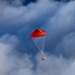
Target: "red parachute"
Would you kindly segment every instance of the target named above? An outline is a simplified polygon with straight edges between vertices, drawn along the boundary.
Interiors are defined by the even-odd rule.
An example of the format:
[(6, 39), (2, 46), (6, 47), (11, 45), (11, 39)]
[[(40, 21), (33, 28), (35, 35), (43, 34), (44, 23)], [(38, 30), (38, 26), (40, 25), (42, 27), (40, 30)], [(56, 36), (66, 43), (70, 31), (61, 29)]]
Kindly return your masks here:
[(38, 38), (36, 37), (46, 36), (46, 32), (45, 31), (40, 29), (36, 29), (36, 30), (32, 32), (31, 37), (32, 38)]
[[(43, 55), (45, 43), (46, 37), (46, 32), (44, 30), (40, 29), (37, 29), (33, 31), (30, 36), (31, 37), (35, 44), (38, 48), (41, 54)], [(46, 59), (45, 56), (44, 58)]]

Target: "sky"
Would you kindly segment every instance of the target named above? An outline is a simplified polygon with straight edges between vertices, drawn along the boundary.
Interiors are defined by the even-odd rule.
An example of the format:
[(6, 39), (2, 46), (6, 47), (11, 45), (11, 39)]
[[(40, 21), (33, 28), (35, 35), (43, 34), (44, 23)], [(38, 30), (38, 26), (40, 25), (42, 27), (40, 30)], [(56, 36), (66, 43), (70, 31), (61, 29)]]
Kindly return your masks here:
[[(75, 1), (71, 1), (67, 2), (50, 0), (38, 0), (33, 2), (29, 1), (29, 3), (25, 2), (28, 0), (23, 1), (25, 0), (0, 0), (0, 75), (75, 75)], [(31, 38), (30, 39), (30, 35), (35, 29), (39, 29), (38, 28), (45, 30), (47, 34), (46, 39), (44, 53), (47, 59), (44, 61), (41, 60), (41, 55), (38, 49)]]

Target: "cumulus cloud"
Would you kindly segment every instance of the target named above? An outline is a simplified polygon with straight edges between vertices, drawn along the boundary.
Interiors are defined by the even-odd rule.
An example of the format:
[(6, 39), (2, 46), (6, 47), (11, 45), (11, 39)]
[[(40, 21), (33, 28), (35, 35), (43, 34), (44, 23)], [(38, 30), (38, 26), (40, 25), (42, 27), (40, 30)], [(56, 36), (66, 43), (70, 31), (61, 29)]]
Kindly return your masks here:
[[(41, 3), (43, 2), (39, 3), (38, 2), (35, 4), (36, 3), (32, 3), (27, 6), (13, 7), (10, 5), (11, 6), (5, 5), (5, 7), (2, 7), (1, 5), (0, 10), (0, 17), (1, 15), (0, 20), (0, 26), (2, 33), (4, 30), (4, 32), (8, 31), (7, 29), (9, 28), (9, 32), (12, 30), (12, 32), (14, 28), (15, 30), (21, 28), (21, 27), (25, 27), (26, 25), (30, 25), (33, 29), (33, 25), (35, 27), (39, 25), (40, 28), (40, 25), (38, 24), (42, 24), (45, 23), (43, 22), (47, 20), (46, 19), (50, 16), (54, 15), (54, 13), (55, 13), (57, 9), (60, 4), (58, 3), (53, 3), (51, 2), (47, 3), (49, 2), (45, 3)], [(39, 11), (41, 12), (38, 12)]]
[[(16, 44), (18, 44), (18, 40), (16, 36), (7, 34), (5, 35), (3, 35), (0, 39), (0, 75), (20, 75), (24, 73), (24, 74), (27, 73), (27, 74), (30, 72), (25, 72), (30, 70), (28, 69), (31, 69), (33, 65), (32, 64), (30, 60), (29, 61), (29, 56), (27, 54), (21, 58), (22, 57), (18, 57), (21, 55), (17, 52), (16, 53), (15, 46), (16, 48)], [(20, 72), (17, 72), (18, 71)]]
[[(11, 46), (9, 45), (4, 44), (0, 43), (0, 74), (3, 75), (7, 75), (7, 72), (10, 71), (11, 67), (12, 66), (14, 65), (8, 60), (6, 56), (7, 56), (8, 51), (6, 50), (10, 49)], [(8, 64), (11, 63), (11, 66)]]
[[(61, 55), (61, 57), (58, 57), (50, 55), (45, 55), (47, 56), (47, 60), (46, 61), (42, 61), (40, 58), (39, 60), (40, 56), (41, 55), (37, 55), (36, 59), (37, 59), (36, 69), (34, 71), (33, 69), (29, 67), (21, 68), (17, 69), (10, 74), (13, 75), (22, 75), (26, 74), (31, 75), (39, 75), (37, 74), (42, 75), (42, 74), (45, 75), (49, 74), (53, 75), (57, 75), (55, 74), (62, 75), (69, 75), (67, 74), (72, 75), (74, 75), (74, 59), (73, 61), (71, 60), (64, 59)], [(24, 62), (22, 63), (21, 64), (25, 63), (23, 64), (27, 64)], [(30, 65), (32, 64), (30, 63), (29, 63)]]
[[(49, 31), (47, 32), (49, 36), (50, 37), (46, 37), (49, 38), (46, 40), (50, 40), (49, 44), (46, 45), (50, 45), (50, 46), (46, 48), (49, 48), (53, 50), (57, 47), (55, 46), (60, 43), (65, 36), (66, 35), (71, 34), (69, 33), (75, 32), (74, 30), (75, 28), (75, 23), (74, 19), (75, 19), (73, 15), (74, 15), (75, 9), (74, 10), (75, 1), (70, 2), (68, 3), (63, 5), (57, 12), (55, 16), (51, 18), (47, 24), (48, 24), (48, 28), (45, 30)], [(55, 53), (53, 51), (51, 52)], [(49, 47), (51, 46), (51, 48)], [(70, 6), (71, 6), (71, 7), (70, 8)]]
[(67, 68), (61, 75), (74, 75), (75, 73), (74, 71), (75, 67), (75, 59)]
[(61, 55), (63, 52), (64, 56), (69, 57), (75, 57), (75, 45), (74, 47), (75, 43), (74, 41), (75, 41), (74, 37), (75, 39), (75, 33), (71, 32), (73, 33), (68, 34), (67, 36), (66, 34), (62, 41), (58, 44), (55, 50), (56, 53)]
[[(63, 73), (64, 71), (68, 66), (70, 62), (62, 57), (58, 57), (54, 56), (46, 55), (47, 56), (47, 60), (46, 61), (42, 61), (40, 58), (40, 55), (36, 55), (36, 58), (37, 62), (36, 66), (33, 64), (31, 60), (29, 55), (25, 54), (24, 56), (20, 57), (19, 58), (20, 53), (19, 55), (15, 50), (16, 54), (17, 55), (13, 54), (13, 51), (15, 47), (9, 43), (9, 41), (6, 42), (8, 43), (6, 43), (2, 41), (0, 43), (0, 75), (26, 75), (24, 74), (31, 75), (35, 75), (40, 74), (38, 75), (44, 74), (42, 75), (51, 74), (53, 75), (58, 74), (59, 75)], [(12, 36), (10, 37), (9, 37), (10, 42), (13, 42), (11, 38), (13, 37), (13, 39), (16, 39)], [(37, 67), (36, 68), (34, 71), (33, 67)], [(6, 38), (3, 40), (7, 39), (7, 38), (3, 36), (3, 38)], [(15, 42), (16, 44), (16, 41)]]
[[(73, 75), (75, 74), (74, 69), (75, 61), (74, 57), (75, 58), (75, 21), (75, 1), (67, 2), (69, 3), (56, 2), (48, 0), (38, 0), (38, 1), (34, 3), (30, 3), (29, 5), (25, 6), (24, 7), (21, 3), (21, 0), (17, 0), (11, 1), (11, 3), (12, 4), (7, 4), (10, 3), (10, 2), (5, 0), (0, 0), (0, 75), (37, 75), (50, 75), (48, 74), (55, 75)], [(45, 50), (48, 54), (45, 53), (47, 58), (47, 60), (46, 61), (42, 61), (39, 54), (36, 55), (37, 49), (33, 43), (30, 37), (31, 32), (36, 28), (40, 28), (45, 30), (47, 33), (46, 43)], [(30, 54), (29, 56), (26, 52), (29, 52)], [(16, 6), (19, 5), (21, 6)]]
[[(7, 38), (3, 36), (2, 37), (1, 36), (2, 40), (0, 39), (1, 40), (0, 43), (0, 75), (8, 75), (8, 74), (12, 69), (14, 65), (12, 60), (10, 56), (8, 56), (12, 53), (11, 52), (13, 49), (12, 45), (8, 43), (9, 42), (13, 42), (11, 41), (12, 37), (9, 38), (9, 40), (8, 42), (5, 41), (3, 40), (7, 40)], [(13, 38), (14, 40), (16, 39), (14, 38)], [(15, 41), (14, 43), (16, 43)]]
[(0, 5), (4, 5), (2, 6), (7, 5), (18, 6), (22, 5), (22, 0), (12, 0), (14, 1), (10, 0), (0, 0)]
[[(74, 75), (74, 60), (69, 59), (71, 60), (69, 60), (65, 58), (61, 57), (63, 56), (58, 57), (53, 55), (48, 54), (50, 53), (45, 53), (47, 58), (47, 60), (43, 61), (42, 61), (40, 57), (41, 57), (40, 54), (37, 54), (35, 57), (36, 61), (36, 65), (33, 63), (32, 62), (30, 58), (32, 56), (30, 56), (26, 54), (21, 57), (20, 54), (15, 51), (15, 55), (13, 51), (15, 50), (15, 46), (17, 46), (13, 43), (19, 44), (18, 43), (18, 40), (16, 36), (7, 34), (3, 35), (0, 39), (1, 40), (0, 43), (0, 75), (26, 75), (24, 74), (31, 75), (39, 75), (37, 74), (41, 75), (41, 74), (45, 75), (49, 74), (54, 75), (58, 74), (59, 75), (66, 75), (64, 74), (69, 75), (67, 74), (72, 75)], [(70, 74), (69, 71), (70, 73), (70, 68), (72, 69)], [(73, 35), (72, 33), (71, 35)], [(7, 38), (8, 36), (8, 40)], [(14, 39), (14, 43), (13, 42)], [(34, 68), (36, 69), (33, 69)]]
[(47, 59), (48, 60), (44, 61), (38, 59), (37, 61), (38, 63), (37, 64), (36, 75), (39, 75), (37, 74), (42, 75), (40, 74), (48, 75), (46, 74), (56, 75), (56, 74), (60, 75), (64, 72), (66, 68), (69, 64), (69, 62), (65, 59), (62, 57), (58, 57), (50, 55), (49, 57), (47, 54)]

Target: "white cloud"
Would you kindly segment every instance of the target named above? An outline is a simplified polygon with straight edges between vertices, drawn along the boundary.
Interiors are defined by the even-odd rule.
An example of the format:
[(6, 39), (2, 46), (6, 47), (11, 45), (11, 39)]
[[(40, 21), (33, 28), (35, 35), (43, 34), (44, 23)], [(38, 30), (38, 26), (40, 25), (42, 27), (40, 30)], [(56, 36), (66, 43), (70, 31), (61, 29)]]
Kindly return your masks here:
[[(42, 0), (40, 1), (35, 2), (37, 3), (32, 3), (27, 6), (14, 7), (10, 5), (6, 5), (4, 2), (4, 5), (0, 5), (0, 32), (2, 36), (0, 38), (0, 75), (57, 75), (73, 75), (75, 74), (74, 69), (75, 71), (75, 59), (74, 60), (75, 55), (75, 35), (74, 31), (75, 27), (75, 8), (75, 1), (69, 2), (70, 3), (65, 3), (51, 2), (47, 0)], [(21, 54), (18, 53), (18, 48), (15, 48), (19, 43), (21, 39), (23, 40), (22, 43), (25, 40), (29, 40), (27, 41), (29, 42), (25, 41), (25, 44), (28, 44), (28, 47), (30, 48), (30, 43), (31, 43), (28, 37), (25, 36), (26, 35), (28, 36), (29, 34), (27, 33), (32, 31), (30, 30), (33, 30), (37, 28), (37, 26), (38, 26), (45, 29), (47, 32), (47, 38), (48, 38), (46, 42), (47, 42), (47, 49), (50, 50), (50, 47), (53, 47), (52, 51), (53, 51), (55, 55), (50, 55), (48, 54), (46, 55), (47, 59), (46, 61), (42, 61), (40, 57), (40, 55), (35, 55), (33, 58), (37, 59), (36, 64), (32, 63), (30, 56), (25, 53), (25, 56)], [(72, 58), (68, 59), (64, 57), (62, 57), (62, 54), (69, 57), (72, 57)], [(9, 34), (3, 35), (2, 32), (7, 33), (7, 32), (11, 34), (10, 36)], [(15, 35), (11, 35), (13, 34), (10, 32), (16, 33)], [(28, 49), (26, 49), (31, 51), (33, 49)], [(56, 57), (58, 56), (54, 56), (58, 54), (60, 56)], [(22, 38), (20, 38), (18, 39), (19, 36), (22, 37)], [(33, 70), (33, 67), (35, 67), (35, 70)], [(16, 35), (17, 33), (18, 31), (18, 36)], [(15, 4), (18, 1), (16, 0)], [(72, 59), (73, 58), (74, 62)], [(26, 26), (27, 25), (29, 26)], [(22, 49), (21, 50), (22, 52)]]
[[(11, 70), (12, 70), (12, 68), (14, 67), (13, 60), (10, 55), (14, 48), (12, 45), (13, 45), (7, 42), (12, 42), (13, 40), (14, 39), (14, 43), (16, 43), (15, 38), (11, 39), (12, 37), (8, 37), (8, 39), (4, 36), (0, 38), (1, 41), (0, 41), (0, 75), (8, 75), (8, 73), (10, 73)], [(9, 39), (10, 41), (8, 41), (6, 42), (6, 40), (8, 40)], [(8, 35), (9, 36), (9, 35)], [(5, 41), (4, 40), (5, 40)]]
[[(12, 32), (15, 28), (15, 30), (18, 29), (19, 29), (24, 26), (29, 25), (35, 24), (36, 25), (38, 23), (40, 23), (44, 21), (50, 16), (54, 15), (54, 14), (57, 10), (61, 3), (55, 3), (51, 2), (47, 3), (49, 2), (45, 3), (39, 2), (41, 3), (35, 2), (37, 3), (32, 3), (27, 6), (14, 7), (12, 6), (6, 5), (4, 6), (0, 5), (1, 6), (0, 9), (0, 28), (4, 30), (1, 31), (5, 30), (5, 32), (8, 31), (10, 32), (12, 29)], [(9, 30), (6, 29), (10, 28), (9, 29)], [(41, 12), (38, 12), (39, 11)]]
[(37, 65), (36, 72), (35, 70), (36, 75), (39, 75), (37, 74), (42, 75), (42, 74), (45, 75), (50, 75), (48, 74), (53, 75), (61, 75), (65, 70), (69, 64), (69, 61), (68, 61), (62, 57), (60, 57), (62, 56), (58, 57), (51, 55), (47, 56), (49, 55), (46, 55), (47, 59), (48, 60), (43, 61), (38, 59), (41, 57), (38, 57), (37, 61)]
[[(9, 49), (10, 51), (11, 47), (12, 46), (0, 43), (0, 75), (7, 75), (7, 71), (8, 72), (12, 69), (10, 68), (14, 65), (10, 62), (11, 61), (7, 59), (8, 55), (7, 56), (8, 50)], [(10, 66), (10, 64), (11, 64), (11, 65)]]
[(61, 75), (75, 75), (75, 70), (74, 72), (75, 66), (75, 59), (67, 68)]
[[(33, 66), (32, 62), (30, 60), (30, 55), (29, 57), (26, 53), (25, 56), (20, 57), (20, 53), (18, 53), (15, 49), (16, 45), (17, 47), (18, 41), (17, 37), (13, 35), (6, 34), (1, 37), (0, 38), (0, 75), (22, 75), (20, 74), (24, 75), (25, 74), (30, 75), (32, 74), (29, 74), (33, 71), (31, 70)], [(31, 72), (29, 72), (30, 70)]]
[(12, 0), (14, 1), (10, 0), (0, 0), (0, 5), (4, 6), (7, 5), (18, 6), (22, 5), (22, 1), (20, 0)]
[[(60, 55), (60, 53), (56, 52), (59, 50), (55, 51), (54, 51), (58, 43), (59, 44), (65, 36), (66, 35), (71, 34), (69, 33), (75, 32), (75, 20), (74, 22), (75, 18), (74, 16), (75, 12), (74, 14), (75, 10), (74, 8), (75, 4), (75, 1), (71, 1), (71, 2), (65, 4), (65, 3), (60, 7), (55, 15), (51, 18), (49, 20), (46, 25), (48, 26), (46, 26), (47, 28), (46, 27), (47, 35), (47, 43), (48, 43), (46, 48), (49, 49), (51, 49), (51, 52), (55, 54), (59, 53), (58, 54)], [(62, 51), (61, 54), (63, 54), (64, 55)], [(67, 56), (66, 52), (65, 55)]]
[[(5, 35), (0, 38), (0, 39), (2, 39), (2, 41), (0, 41), (0, 75), (26, 75), (24, 74), (31, 75), (39, 75), (37, 74), (41, 75), (45, 75), (49, 74), (54, 75), (58, 74), (59, 75), (69, 75), (67, 74), (72, 75), (74, 75), (74, 59), (73, 61), (68, 59), (63, 58), (62, 56), (58, 57), (53, 55), (49, 55), (49, 53), (45, 53), (47, 58), (44, 62), (43, 60), (42, 62), (41, 57), (38, 53), (35, 57), (37, 58), (34, 58), (38, 61), (36, 61), (36, 65), (32, 63), (31, 59), (29, 58), (32, 57), (26, 54), (21, 57), (19, 57), (20, 53), (19, 55), (16, 51), (15, 54), (12, 53), (14, 49), (14, 47), (17, 45), (13, 46), (15, 44), (11, 43), (12, 41), (13, 43), (13, 38), (15, 43), (18, 41), (16, 41), (17, 39), (15, 41), (16, 35), (14, 38), (13, 35), (9, 36), (11, 35)], [(4, 40), (7, 39), (7, 36), (10, 41), (10, 43), (9, 42), (9, 41)], [(74, 36), (75, 35), (71, 34), (69, 35), (70, 39), (71, 37), (70, 35)], [(35, 67), (35, 70), (33, 70), (33, 67)]]
[(75, 56), (75, 32), (74, 34), (73, 32), (69, 34), (64, 37), (62, 41), (58, 44), (57, 45), (55, 51), (56, 53), (61, 55), (63, 53), (65, 56), (74, 58)]

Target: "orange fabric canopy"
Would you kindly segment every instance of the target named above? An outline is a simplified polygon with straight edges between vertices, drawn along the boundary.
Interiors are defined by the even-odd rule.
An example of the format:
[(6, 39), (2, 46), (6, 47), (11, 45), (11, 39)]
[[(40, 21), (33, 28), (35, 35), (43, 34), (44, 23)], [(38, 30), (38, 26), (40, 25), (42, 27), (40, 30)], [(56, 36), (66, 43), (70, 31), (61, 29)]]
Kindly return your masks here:
[(45, 31), (40, 29), (37, 29), (31, 33), (31, 38), (38, 38), (36, 37), (46, 36), (46, 32)]

